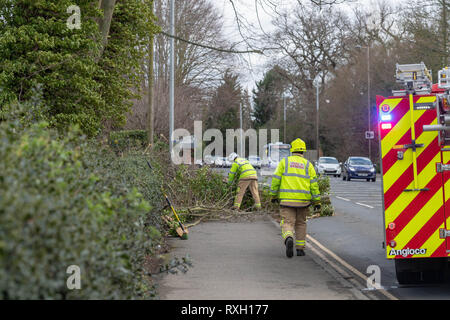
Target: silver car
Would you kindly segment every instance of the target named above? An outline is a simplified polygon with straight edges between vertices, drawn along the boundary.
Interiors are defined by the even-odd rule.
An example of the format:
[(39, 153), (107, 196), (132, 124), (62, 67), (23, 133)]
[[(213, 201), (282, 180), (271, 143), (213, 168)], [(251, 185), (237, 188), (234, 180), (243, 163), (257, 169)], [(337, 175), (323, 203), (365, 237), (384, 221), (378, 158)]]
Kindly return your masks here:
[(215, 166), (218, 167), (224, 167), (225, 165), (225, 158), (223, 157), (216, 157), (215, 160)]
[(261, 164), (262, 166), (261, 160), (259, 156), (250, 155), (248, 159), (251, 165), (255, 168), (261, 169)]
[(227, 167), (227, 168), (232, 166), (232, 162), (229, 161), (227, 157), (225, 157), (224, 160), (224, 166)]
[(325, 174), (326, 175), (333, 175), (336, 177), (340, 177), (341, 173), (341, 163), (339, 163), (337, 159), (333, 157), (320, 157), (317, 163), (317, 174), (321, 175)]
[(206, 155), (204, 158), (204, 164), (207, 165), (214, 165), (215, 161), (214, 157), (210, 155)]

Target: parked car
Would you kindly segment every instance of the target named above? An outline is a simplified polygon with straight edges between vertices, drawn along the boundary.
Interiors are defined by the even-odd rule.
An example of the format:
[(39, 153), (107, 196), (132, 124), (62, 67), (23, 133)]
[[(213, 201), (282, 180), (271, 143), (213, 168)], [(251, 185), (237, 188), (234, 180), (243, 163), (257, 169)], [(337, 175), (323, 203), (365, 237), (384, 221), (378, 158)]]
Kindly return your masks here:
[(225, 158), (223, 157), (216, 157), (215, 160), (215, 166), (218, 167), (224, 167), (225, 165)]
[(269, 162), (268, 158), (263, 158), (261, 161), (261, 166), (263, 167), (267, 167), (269, 166)]
[(371, 160), (365, 157), (349, 157), (346, 161), (343, 166), (342, 174), (343, 180), (349, 181), (352, 179), (367, 179), (365, 180), (370, 181), (376, 182), (376, 172), (375, 167)]
[(229, 161), (227, 157), (224, 157), (224, 167), (227, 167), (228, 168), (232, 166), (232, 162)]
[(203, 167), (204, 164), (202, 160), (201, 159), (197, 159), (196, 161), (195, 159), (195, 165), (199, 167)]
[(317, 160), (316, 169), (318, 174), (321, 175), (323, 174), (328, 175), (333, 175), (336, 177), (340, 177), (341, 173), (341, 167), (342, 163), (339, 163), (337, 159), (333, 157), (320, 157), (318, 161)]
[(259, 156), (250, 155), (248, 159), (251, 165), (255, 168), (261, 169), (261, 164), (262, 166), (261, 160)]
[(204, 158), (204, 164), (207, 165), (211, 166), (214, 165), (215, 161), (215, 158), (214, 157), (210, 155), (206, 155)]

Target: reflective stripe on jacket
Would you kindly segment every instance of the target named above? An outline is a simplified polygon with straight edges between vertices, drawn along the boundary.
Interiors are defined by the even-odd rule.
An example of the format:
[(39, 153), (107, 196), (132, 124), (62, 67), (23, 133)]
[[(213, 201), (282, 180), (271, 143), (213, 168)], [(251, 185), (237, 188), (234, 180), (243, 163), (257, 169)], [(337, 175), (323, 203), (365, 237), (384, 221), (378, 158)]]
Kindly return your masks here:
[(251, 179), (257, 179), (257, 173), (253, 166), (252, 166), (248, 160), (241, 158), (236, 158), (231, 167), (230, 172), (228, 178), (228, 183), (232, 183), (236, 176), (239, 180), (244, 178)]
[(276, 169), (272, 178), (271, 189), (271, 195), (278, 195), (281, 205), (298, 207), (299, 206), (307, 206), (311, 201), (316, 202), (320, 202), (320, 193), (317, 181), (317, 177), (314, 167), (310, 162), (310, 161), (298, 155), (294, 155), (282, 159)]

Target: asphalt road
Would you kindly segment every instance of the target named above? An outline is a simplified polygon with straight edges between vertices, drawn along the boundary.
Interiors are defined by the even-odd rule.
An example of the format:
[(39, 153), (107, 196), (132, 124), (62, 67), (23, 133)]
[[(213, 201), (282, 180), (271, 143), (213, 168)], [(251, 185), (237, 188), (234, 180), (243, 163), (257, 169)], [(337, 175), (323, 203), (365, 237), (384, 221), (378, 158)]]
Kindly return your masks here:
[(403, 286), (399, 285), (395, 276), (395, 269), (393, 261), (386, 259), (382, 244), (384, 240), (383, 227), (383, 218), (381, 190), (381, 178), (374, 182), (368, 182), (361, 180), (344, 181), (339, 178), (330, 177), (331, 187), (331, 200), (336, 212), (335, 216), (313, 219), (308, 222), (308, 233), (340, 257), (362, 273), (368, 275), (367, 268), (371, 265), (379, 266), (381, 270), (381, 284), (386, 290), (400, 299), (450, 299), (450, 284), (446, 283), (442, 284)]

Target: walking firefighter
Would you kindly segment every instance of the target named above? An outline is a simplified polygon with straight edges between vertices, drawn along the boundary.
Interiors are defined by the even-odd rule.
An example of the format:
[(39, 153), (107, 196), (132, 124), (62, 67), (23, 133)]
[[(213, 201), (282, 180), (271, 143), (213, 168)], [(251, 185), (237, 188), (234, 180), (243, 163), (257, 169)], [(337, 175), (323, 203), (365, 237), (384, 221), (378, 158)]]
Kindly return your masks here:
[(272, 202), (280, 202), (281, 227), (282, 235), (286, 249), (286, 254), (290, 259), (294, 254), (294, 230), (295, 232), (295, 243), (297, 256), (305, 256), (306, 220), (309, 206), (313, 205), (315, 211), (321, 209), (319, 187), (317, 181), (317, 176), (313, 164), (302, 156), (306, 149), (306, 145), (304, 141), (300, 139), (296, 139), (291, 144), (291, 156), (283, 158), (278, 165), (273, 175), (270, 192), (273, 197)]

